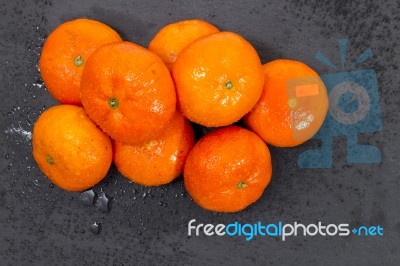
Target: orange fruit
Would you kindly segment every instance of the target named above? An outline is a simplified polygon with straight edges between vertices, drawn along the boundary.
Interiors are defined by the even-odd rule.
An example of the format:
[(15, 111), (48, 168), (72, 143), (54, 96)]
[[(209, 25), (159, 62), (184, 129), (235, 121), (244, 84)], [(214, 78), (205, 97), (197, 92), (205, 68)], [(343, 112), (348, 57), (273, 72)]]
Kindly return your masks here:
[(317, 73), (308, 66), (303, 63), (297, 61), (280, 59), (263, 65), (265, 79), (264, 88), (261, 98), (251, 112), (245, 116), (244, 120), (246, 125), (255, 132), (266, 142), (272, 145), (280, 147), (291, 147), (296, 146), (310, 139), (319, 129), (323, 123), (328, 110), (328, 98), (325, 86)]
[(157, 55), (138, 45), (128, 42), (120, 42), (105, 45), (94, 52), (87, 61), (82, 75), (81, 86), (81, 98), (83, 106), (91, 118), (107, 133), (116, 141), (131, 144), (136, 144), (150, 140), (160, 135), (176, 110), (176, 96), (173, 82), (167, 67)]
[(175, 83), (181, 111), (190, 121), (209, 127), (225, 126), (237, 121), (254, 107), (262, 92), (264, 79), (260, 60), (254, 48), (243, 37), (231, 32), (219, 32), (199, 38), (184, 48), (173, 66), (172, 72)]
[(177, 111), (161, 135), (161, 136), (142, 144), (136, 145), (129, 145), (118, 142), (114, 142), (114, 163), (120, 172), (129, 179), (136, 183), (148, 186), (156, 186), (166, 184), (170, 182), (182, 173), (185, 159), (195, 142), (193, 130), (189, 122)]
[(57, 27), (48, 37), (45, 42), (41, 53), (39, 65), (42, 78), (47, 89), (52, 95), (55, 98), (62, 103), (80, 105), (80, 83), (82, 71), (86, 61), (94, 50), (107, 43), (117, 42), (122, 41), (118, 33), (108, 26), (98, 21), (87, 19), (79, 19), (66, 22)]
[(56, 185), (68, 191), (79, 191), (87, 189), (93, 186), (99, 182), (106, 176), (112, 161), (112, 146), (109, 137), (91, 121), (82, 107), (70, 105), (61, 105), (52, 107), (41, 114), (34, 126), (33, 131), (33, 154), (34, 158), (42, 172)]
[(189, 154), (187, 158), (184, 170), (184, 184), (188, 192), (195, 202), (205, 209), (220, 212), (236, 212), (242, 210), (259, 199), (265, 189), (270, 181), (272, 172), (271, 159), (269, 151), (266, 145), (255, 133), (240, 127), (234, 126), (222, 128), (217, 130), (200, 139)]
[(148, 49), (158, 54), (171, 71), (172, 66), (182, 49), (195, 40), (203, 36), (214, 33), (219, 32), (219, 31), (216, 27), (205, 21), (201, 20), (186, 20), (184, 21), (180, 21), (175, 23), (169, 24), (162, 28), (154, 37), (149, 44)]

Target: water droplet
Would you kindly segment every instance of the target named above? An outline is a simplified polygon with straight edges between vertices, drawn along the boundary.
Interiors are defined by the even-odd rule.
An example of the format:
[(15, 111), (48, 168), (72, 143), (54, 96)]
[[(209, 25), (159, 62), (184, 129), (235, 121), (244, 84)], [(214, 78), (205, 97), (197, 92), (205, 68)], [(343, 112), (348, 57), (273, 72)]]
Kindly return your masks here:
[(159, 201), (159, 205), (163, 207), (167, 207), (168, 205), (168, 203), (164, 202), (161, 201), (160, 203)]
[(33, 182), (35, 186), (39, 186), (39, 181), (37, 179), (33, 181)]
[(89, 206), (93, 205), (94, 200), (95, 196), (95, 192), (93, 190), (90, 190), (83, 192), (80, 194), (80, 198), (83, 203), (85, 206)]
[(99, 224), (97, 222), (93, 223), (90, 227), (90, 231), (94, 234), (99, 234), (100, 230), (100, 224)]
[(108, 203), (109, 205), (109, 199), (106, 194), (102, 191), (97, 199), (96, 203), (96, 207), (101, 211), (105, 213), (107, 213), (109, 212), (109, 208)]

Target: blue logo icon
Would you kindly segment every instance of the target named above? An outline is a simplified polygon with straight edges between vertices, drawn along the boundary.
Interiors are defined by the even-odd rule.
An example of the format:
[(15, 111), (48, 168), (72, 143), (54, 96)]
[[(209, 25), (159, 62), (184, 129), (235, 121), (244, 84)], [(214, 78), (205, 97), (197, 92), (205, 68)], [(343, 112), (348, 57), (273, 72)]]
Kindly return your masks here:
[[(381, 163), (381, 151), (375, 146), (358, 143), (358, 135), (362, 133), (370, 133), (377, 132), (382, 130), (382, 123), (379, 103), (378, 88), (376, 73), (373, 69), (365, 69), (363, 70), (353, 70), (346, 72), (341, 72), (321, 75), (321, 78), (325, 85), (329, 96), (329, 111), (322, 127), (312, 139), (321, 139), (321, 145), (319, 150), (308, 150), (300, 154), (298, 161), (299, 167), (304, 168), (333, 168), (332, 153), (332, 138), (338, 136), (346, 136), (347, 140), (347, 163), (351, 164), (360, 163)], [(339, 43), (342, 68), (346, 68), (346, 55), (348, 40), (342, 38)], [(362, 63), (373, 56), (372, 50), (368, 49), (351, 65), (350, 69), (354, 69)], [(316, 53), (316, 59), (334, 70), (339, 69), (329, 59), (320, 52)]]

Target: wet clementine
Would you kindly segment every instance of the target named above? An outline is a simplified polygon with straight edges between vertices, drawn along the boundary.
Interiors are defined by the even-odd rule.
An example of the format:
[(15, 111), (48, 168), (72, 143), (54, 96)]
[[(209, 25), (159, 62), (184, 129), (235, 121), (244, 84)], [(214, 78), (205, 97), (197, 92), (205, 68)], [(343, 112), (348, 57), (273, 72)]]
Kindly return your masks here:
[(57, 27), (48, 37), (45, 42), (42, 50), (39, 64), (41, 76), (48, 91), (60, 102), (66, 104), (74, 104), (81, 105), (80, 94), (80, 83), (82, 71), (86, 61), (94, 50), (107, 43), (117, 42), (122, 41), (118, 33), (108, 26), (98, 21), (87, 19), (79, 19), (66, 22)]
[(185, 160), (188, 153), (194, 144), (194, 135), (193, 130), (189, 122), (177, 111), (168, 124), (164, 131), (160, 136), (145, 143), (137, 145), (130, 145), (117, 142), (114, 142), (114, 162), (119, 171), (125, 176), (136, 183), (148, 186), (154, 186), (166, 184), (170, 182), (182, 173)]
[(219, 32), (199, 38), (184, 48), (173, 66), (172, 72), (176, 87), (180, 107), (184, 115), (190, 120), (199, 124), (210, 127), (225, 126), (237, 121), (254, 107), (261, 94), (264, 80), (261, 63), (256, 51), (243, 37), (231, 32)]
[(265, 189), (270, 181), (272, 173), (271, 160), (269, 151), (265, 143), (254, 133), (248, 130), (235, 126), (230, 126), (215, 131), (205, 136), (197, 143), (189, 154), (187, 158), (184, 170), (184, 183), (188, 192), (196, 203), (208, 210), (223, 212), (236, 212), (242, 210), (259, 199)]
[(56, 185), (66, 190), (73, 191), (79, 191), (87, 189), (93, 186), (99, 182), (104, 178), (108, 171), (112, 161), (112, 146), (109, 137), (90, 120), (83, 108), (71, 105), (61, 105), (52, 107), (41, 114), (34, 126), (33, 133), (33, 154), (34, 158), (42, 172)]
[(205, 21), (201, 20), (186, 20), (173, 23), (169, 24), (162, 28), (154, 37), (149, 44), (148, 49), (154, 52), (160, 56), (170, 70), (171, 70), (173, 64), (176, 60), (178, 56), (182, 49), (195, 40), (203, 36), (213, 33), (220, 32), (216, 27)]
[(81, 97), (83, 106), (91, 118), (107, 133), (116, 141), (131, 144), (135, 144), (151, 140), (160, 134), (174, 114), (176, 107), (176, 96), (173, 82), (167, 67), (157, 55), (138, 45), (128, 42), (120, 42), (105, 45), (94, 52), (87, 61), (86, 65), (82, 74), (81, 87)]
[(263, 65), (265, 79), (264, 88), (262, 95), (259, 101), (251, 112), (245, 116), (244, 120), (247, 126), (255, 132), (266, 142), (272, 145), (280, 147), (291, 147), (299, 145), (312, 137), (319, 129), (323, 123), (327, 113), (328, 107), (328, 98), (325, 86), (317, 73), (308, 66), (303, 63), (297, 61), (280, 59)]

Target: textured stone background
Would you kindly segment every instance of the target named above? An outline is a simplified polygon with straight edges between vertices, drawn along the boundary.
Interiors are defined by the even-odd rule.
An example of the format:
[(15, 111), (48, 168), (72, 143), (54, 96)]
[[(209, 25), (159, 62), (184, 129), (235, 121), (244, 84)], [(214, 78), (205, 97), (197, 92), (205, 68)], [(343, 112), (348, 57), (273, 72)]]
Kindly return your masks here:
[[(199, 265), (263, 265), (268, 264), (347, 265), (394, 265), (399, 263), (400, 215), (399, 171), (400, 129), (399, 65), (400, 9), (397, 1), (380, 2), (376, 1), (217, 1), (98, 1), (56, 1), (2, 0), (0, 4), (0, 88), (2, 101), (0, 119), (1, 130), (0, 189), (0, 265), (121, 265), (150, 264), (172, 265), (176, 264)], [(264, 62), (283, 57), (304, 61), (321, 73), (329, 73), (329, 69), (314, 59), (316, 52), (320, 50), (340, 66), (340, 60), (337, 39), (349, 38), (348, 59), (353, 61), (367, 48), (373, 49), (374, 57), (361, 65), (359, 69), (373, 68), (377, 72), (383, 125), (383, 131), (359, 136), (361, 142), (376, 145), (382, 152), (382, 163), (371, 165), (350, 165), (346, 164), (346, 137), (334, 138), (334, 169), (300, 169), (297, 165), (298, 154), (307, 149), (318, 146), (315, 140), (294, 149), (271, 149), (274, 169), (272, 182), (259, 201), (244, 211), (236, 214), (220, 214), (203, 211), (192, 201), (183, 188), (181, 179), (161, 188), (145, 188), (128, 182), (112, 168), (103, 182), (93, 189), (98, 194), (103, 191), (112, 198), (109, 213), (104, 213), (95, 206), (85, 206), (80, 199), (80, 194), (64, 192), (51, 184), (38, 169), (31, 155), (30, 130), (41, 111), (56, 104), (43, 87), (37, 68), (37, 63), (44, 38), (60, 23), (77, 17), (88, 17), (105, 22), (120, 32), (124, 38), (145, 46), (156, 32), (167, 23), (190, 18), (206, 19), (222, 29), (238, 32), (254, 44)], [(257, 238), (248, 243), (242, 238), (216, 237), (187, 237), (187, 222), (193, 218), (203, 223), (258, 222), (291, 222), (313, 223), (319, 220), (325, 223), (349, 223), (353, 225), (380, 225), (384, 227), (384, 237), (293, 237), (284, 242), (276, 238)], [(101, 223), (101, 233), (94, 235), (89, 226), (95, 222)]]

